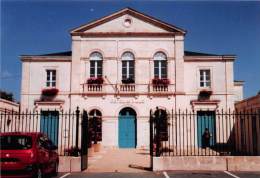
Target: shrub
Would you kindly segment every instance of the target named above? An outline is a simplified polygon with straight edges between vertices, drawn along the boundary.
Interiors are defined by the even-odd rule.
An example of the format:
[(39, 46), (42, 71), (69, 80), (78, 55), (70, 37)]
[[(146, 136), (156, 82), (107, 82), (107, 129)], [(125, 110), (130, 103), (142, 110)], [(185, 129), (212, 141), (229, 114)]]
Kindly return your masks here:
[(103, 84), (104, 80), (102, 77), (96, 77), (98, 78), (92, 77), (87, 80), (87, 84)]
[(169, 79), (165, 78), (159, 79), (160, 78), (155, 78), (152, 80), (152, 84), (155, 85), (159, 85), (168, 86), (170, 83)]

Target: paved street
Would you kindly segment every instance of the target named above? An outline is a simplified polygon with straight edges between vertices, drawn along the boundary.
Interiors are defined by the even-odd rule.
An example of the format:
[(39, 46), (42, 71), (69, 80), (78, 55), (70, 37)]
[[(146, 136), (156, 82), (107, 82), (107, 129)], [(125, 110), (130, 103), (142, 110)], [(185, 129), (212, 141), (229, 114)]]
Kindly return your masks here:
[(85, 178), (83, 177), (90, 178), (260, 178), (260, 172), (251, 173), (237, 172), (198, 172), (194, 171), (190, 172), (178, 171), (172, 172), (174, 171), (166, 171), (164, 172), (154, 172), (134, 173), (122, 173), (118, 172), (112, 173), (91, 173), (87, 172), (81, 173), (65, 173), (59, 174), (58, 178)]

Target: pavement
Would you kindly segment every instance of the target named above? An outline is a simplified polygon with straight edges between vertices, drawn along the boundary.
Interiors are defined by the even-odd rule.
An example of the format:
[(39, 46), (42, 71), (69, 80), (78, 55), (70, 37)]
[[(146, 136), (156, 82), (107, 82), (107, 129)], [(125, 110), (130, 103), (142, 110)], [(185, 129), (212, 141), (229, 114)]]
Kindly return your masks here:
[(247, 172), (206, 172), (186, 171), (165, 171), (163, 172), (150, 172), (130, 173), (114, 172), (113, 174), (112, 172), (106, 173), (93, 173), (89, 172), (75, 173), (63, 173), (58, 175), (57, 177), (60, 178), (260, 178), (260, 172), (255, 172), (251, 173)]
[(149, 150), (145, 149), (123, 149), (113, 148), (115, 149), (108, 148), (104, 148), (100, 151), (102, 152), (96, 153), (93, 157), (89, 157), (89, 164), (88, 169), (84, 172), (93, 172), (97, 173), (110, 172), (115, 172), (134, 173), (138, 173), (147, 172), (150, 167), (150, 161)]
[(134, 149), (102, 148), (101, 151), (89, 157), (89, 165), (87, 170), (83, 172), (77, 173), (59, 173), (57, 178), (105, 178), (260, 178), (260, 167), (258, 172), (239, 172), (217, 171), (219, 172), (211, 171), (171, 171), (153, 172), (148, 169), (150, 166), (150, 161), (149, 150), (145, 149)]

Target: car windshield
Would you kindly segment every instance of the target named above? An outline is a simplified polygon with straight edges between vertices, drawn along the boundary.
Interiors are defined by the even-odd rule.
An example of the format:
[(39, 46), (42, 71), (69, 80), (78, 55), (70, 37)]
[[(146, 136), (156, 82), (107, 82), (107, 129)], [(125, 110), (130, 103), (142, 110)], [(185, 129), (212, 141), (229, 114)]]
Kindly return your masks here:
[(29, 136), (12, 135), (7, 135), (3, 136), (0, 136), (0, 149), (3, 150), (19, 150), (30, 149), (32, 146), (32, 138)]

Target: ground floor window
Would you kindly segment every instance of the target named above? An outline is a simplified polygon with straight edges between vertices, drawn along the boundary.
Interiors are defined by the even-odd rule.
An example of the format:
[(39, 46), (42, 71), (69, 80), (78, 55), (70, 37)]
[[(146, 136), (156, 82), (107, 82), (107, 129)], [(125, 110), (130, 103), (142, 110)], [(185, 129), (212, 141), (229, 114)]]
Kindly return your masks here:
[(102, 115), (100, 111), (96, 109), (94, 109), (90, 111), (89, 116), (89, 128), (91, 135), (91, 140), (95, 143), (93, 144), (97, 144), (98, 141), (102, 141)]
[(156, 134), (156, 138), (158, 135), (158, 139), (161, 141), (168, 141), (168, 121), (167, 114), (166, 110), (161, 109), (157, 109), (154, 114), (155, 116), (155, 122)]

